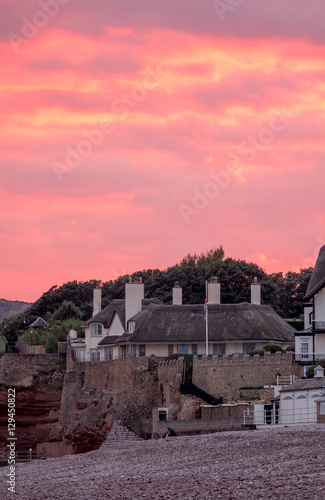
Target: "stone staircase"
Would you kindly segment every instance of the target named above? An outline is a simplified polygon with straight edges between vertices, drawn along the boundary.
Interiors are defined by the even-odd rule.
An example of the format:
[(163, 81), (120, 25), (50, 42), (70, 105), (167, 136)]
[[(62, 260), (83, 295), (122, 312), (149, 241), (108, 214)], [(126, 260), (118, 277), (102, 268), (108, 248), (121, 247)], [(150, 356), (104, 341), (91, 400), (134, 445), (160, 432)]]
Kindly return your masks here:
[(142, 438), (138, 437), (134, 432), (130, 431), (127, 427), (123, 426), (122, 422), (119, 420), (115, 420), (113, 425), (106, 439), (101, 446), (102, 447), (108, 446), (119, 443), (129, 441), (142, 441)]

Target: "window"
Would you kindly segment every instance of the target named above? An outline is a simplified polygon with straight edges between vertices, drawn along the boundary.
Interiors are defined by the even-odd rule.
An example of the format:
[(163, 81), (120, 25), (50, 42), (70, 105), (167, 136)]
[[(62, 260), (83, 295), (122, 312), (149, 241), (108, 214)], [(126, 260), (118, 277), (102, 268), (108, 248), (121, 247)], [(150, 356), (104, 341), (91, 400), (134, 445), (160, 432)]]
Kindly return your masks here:
[(112, 360), (113, 358), (113, 348), (111, 347), (107, 347), (109, 348), (105, 348), (105, 360)]
[(129, 321), (128, 326), (128, 331), (129, 333), (133, 333), (135, 330), (135, 322), (133, 321)]
[(193, 355), (197, 355), (198, 351), (198, 345), (196, 344), (192, 344), (192, 353)]
[(325, 415), (325, 403), (322, 403), (321, 401), (320, 406), (320, 415)]
[(99, 349), (91, 349), (90, 352), (90, 361), (94, 362), (99, 361), (100, 361), (100, 353)]
[(144, 357), (142, 356), (146, 356), (146, 346), (144, 345), (139, 345), (139, 356)]
[(174, 345), (168, 345), (168, 356), (170, 356), (174, 354)]
[(177, 345), (177, 352), (183, 354), (187, 354), (188, 352), (188, 345), (186, 344), (181, 344)]
[(301, 359), (307, 359), (308, 361), (309, 353), (309, 342), (307, 341), (302, 341), (301, 344)]
[(132, 357), (136, 357), (136, 345), (132, 345), (131, 348), (131, 355)]
[(158, 408), (158, 421), (167, 421), (168, 419), (168, 408)]
[(102, 324), (98, 323), (93, 323), (91, 326), (91, 336), (93, 337), (98, 336), (102, 336)]
[(243, 352), (244, 354), (248, 354), (256, 349), (256, 344), (254, 343), (243, 343)]
[(226, 344), (213, 344), (213, 354), (218, 355), (222, 355), (226, 354)]

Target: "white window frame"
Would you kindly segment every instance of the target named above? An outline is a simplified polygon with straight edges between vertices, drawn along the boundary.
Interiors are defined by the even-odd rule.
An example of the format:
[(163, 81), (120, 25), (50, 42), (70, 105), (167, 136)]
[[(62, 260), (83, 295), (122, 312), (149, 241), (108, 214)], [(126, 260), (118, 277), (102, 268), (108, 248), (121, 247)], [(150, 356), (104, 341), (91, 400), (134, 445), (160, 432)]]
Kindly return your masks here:
[(105, 350), (105, 360), (112, 360), (113, 358), (113, 348), (111, 347), (106, 347)]
[(135, 321), (129, 321), (128, 324), (128, 331), (129, 333), (133, 333), (135, 330)]
[(225, 355), (226, 353), (226, 343), (221, 343), (219, 344), (213, 344), (213, 354), (216, 355)]
[(90, 361), (92, 362), (96, 362), (100, 361), (100, 351), (101, 350), (93, 348), (95, 349), (90, 349)]
[(103, 333), (103, 325), (100, 323), (92, 323), (91, 326), (91, 337), (101, 337)]

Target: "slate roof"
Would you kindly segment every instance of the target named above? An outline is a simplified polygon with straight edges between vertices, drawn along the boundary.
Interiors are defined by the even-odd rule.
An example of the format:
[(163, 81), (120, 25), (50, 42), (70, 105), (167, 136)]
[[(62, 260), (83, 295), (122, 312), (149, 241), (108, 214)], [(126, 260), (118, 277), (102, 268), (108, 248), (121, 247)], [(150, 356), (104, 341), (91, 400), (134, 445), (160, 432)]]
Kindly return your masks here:
[[(268, 305), (257, 305), (245, 303), (238, 304), (227, 304), (209, 305), (208, 311), (209, 341), (225, 342), (234, 341), (242, 342), (251, 341), (293, 342), (295, 330)], [(117, 343), (173, 343), (177, 342), (188, 343), (205, 342), (205, 322), (203, 318), (203, 305), (175, 305), (169, 306), (152, 304), (131, 319), (135, 322), (135, 331), (131, 333), (124, 333)]]
[(33, 323), (28, 326), (31, 327), (35, 328), (39, 327), (48, 327), (49, 325), (43, 318), (39, 317), (33, 322)]
[(309, 299), (321, 288), (325, 285), (325, 245), (321, 247), (312, 275), (310, 279), (304, 299)]
[(324, 388), (325, 390), (325, 377), (320, 378), (300, 379), (295, 382), (294, 383), (283, 388), (280, 392), (288, 392), (294, 390), (304, 390), (313, 389)]
[(107, 336), (102, 339), (98, 344), (98, 346), (108, 345), (112, 345), (116, 343), (120, 338), (120, 336), (118, 335), (110, 335), (112, 336)]
[[(125, 322), (125, 299), (115, 299), (110, 302), (110, 304), (86, 322), (86, 326), (89, 326), (91, 323), (98, 322), (103, 324), (104, 328), (109, 328), (111, 324), (113, 317), (114, 313), (116, 312), (123, 326)], [(149, 299), (142, 299), (142, 307), (145, 308), (151, 304), (162, 304), (158, 298), (151, 298)]]

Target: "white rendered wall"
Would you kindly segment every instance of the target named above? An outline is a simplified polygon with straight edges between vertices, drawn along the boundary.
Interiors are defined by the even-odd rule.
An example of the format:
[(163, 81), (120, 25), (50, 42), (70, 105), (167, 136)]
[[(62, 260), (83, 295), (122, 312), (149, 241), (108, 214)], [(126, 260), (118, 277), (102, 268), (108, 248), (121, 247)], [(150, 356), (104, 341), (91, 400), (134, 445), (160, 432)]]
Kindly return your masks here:
[(110, 327), (108, 331), (108, 336), (111, 336), (122, 335), (124, 332), (125, 331), (123, 326), (117, 313), (115, 313)]
[(322, 354), (324, 357), (325, 359), (325, 333), (321, 334), (316, 334), (315, 337), (315, 354)]
[(221, 302), (221, 290), (220, 283), (209, 282), (208, 285), (208, 304), (220, 304)]
[(97, 348), (98, 344), (102, 339), (108, 335), (108, 330), (103, 327), (102, 328), (102, 335), (93, 337), (91, 335), (91, 325), (89, 325), (85, 330), (85, 343), (86, 351), (89, 355), (90, 349)]
[(312, 337), (296, 336), (295, 337), (295, 353), (297, 354), (301, 354), (301, 346), (302, 342), (304, 343), (308, 343), (308, 354), (314, 353), (313, 352), (313, 346)]
[(173, 287), (172, 291), (173, 301), (173, 305), (182, 305), (182, 287)]
[(101, 311), (101, 289), (99, 288), (97, 288), (93, 290), (93, 317)]
[(310, 328), (312, 325), (310, 321), (310, 313), (312, 313), (313, 309), (312, 307), (304, 307), (304, 329)]
[(325, 289), (322, 290), (322, 291), (315, 295), (314, 299), (315, 303), (315, 320), (324, 320), (325, 322)]
[(127, 321), (134, 316), (140, 312), (142, 308), (142, 300), (144, 297), (144, 283), (126, 283), (125, 288), (125, 328), (127, 328)]
[(260, 305), (261, 303), (261, 288), (260, 284), (256, 283), (253, 283), (251, 286), (251, 304)]

